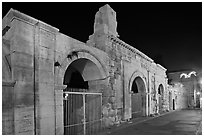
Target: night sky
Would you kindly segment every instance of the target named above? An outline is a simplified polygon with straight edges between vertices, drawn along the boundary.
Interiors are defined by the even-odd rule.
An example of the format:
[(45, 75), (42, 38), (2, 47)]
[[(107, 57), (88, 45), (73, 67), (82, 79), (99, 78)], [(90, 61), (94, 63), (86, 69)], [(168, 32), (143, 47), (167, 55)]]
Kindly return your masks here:
[(110, 5), (116, 13), (117, 21), (118, 25), (117, 30), (120, 36), (119, 38), (128, 44), (136, 48), (151, 58), (156, 62), (164, 66), (168, 71), (172, 71), (190, 69), (194, 69), (200, 71), (202, 68), (202, 2), (184, 2), (178, 3), (162, 2), (164, 3), (154, 2), (150, 3), (146, 2), (99, 2), (90, 2), (80, 3), (82, 2), (73, 3), (69, 2), (65, 3), (23, 3), (8, 3), (2, 2), (2, 17), (12, 8), (17, 10), (30, 16), (45, 22), (59, 29), (60, 32), (83, 42), (87, 42), (89, 35), (93, 34), (94, 19), (96, 13), (100, 7), (106, 4)]

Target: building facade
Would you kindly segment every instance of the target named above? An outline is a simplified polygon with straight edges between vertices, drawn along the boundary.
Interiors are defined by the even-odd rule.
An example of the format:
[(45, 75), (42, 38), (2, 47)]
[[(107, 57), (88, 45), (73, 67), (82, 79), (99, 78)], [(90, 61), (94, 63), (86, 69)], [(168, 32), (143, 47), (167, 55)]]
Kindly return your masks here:
[(203, 84), (200, 82), (202, 75), (201, 77), (200, 73), (193, 70), (185, 70), (183, 71), (178, 71), (170, 72), (168, 73), (169, 85), (169, 94), (172, 94), (169, 97), (170, 110), (180, 109), (187, 108), (193, 108), (202, 106), (200, 104), (200, 103), (202, 92), (201, 84)]
[(118, 38), (117, 28), (116, 13), (108, 4), (99, 9), (95, 16), (94, 31), (87, 42), (84, 43), (60, 33), (58, 29), (47, 24), (15, 10), (11, 9), (3, 19), (2, 24), (3, 33), (2, 40), (2, 103), (2, 122), (3, 134), (80, 134), (95, 134), (102, 129), (132, 118), (143, 116), (147, 116), (164, 111), (169, 110), (169, 95), (167, 83), (166, 69), (138, 50)]

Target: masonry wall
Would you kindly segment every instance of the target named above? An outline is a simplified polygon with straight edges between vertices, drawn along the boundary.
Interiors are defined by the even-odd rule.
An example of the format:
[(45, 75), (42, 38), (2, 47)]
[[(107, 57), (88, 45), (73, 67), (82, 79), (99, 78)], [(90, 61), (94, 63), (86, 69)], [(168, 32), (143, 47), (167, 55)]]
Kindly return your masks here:
[[(102, 93), (102, 117), (103, 127), (109, 127), (115, 124), (119, 124), (123, 120), (127, 120), (131, 118), (131, 95), (130, 90), (133, 79), (132, 75), (139, 75), (143, 80), (146, 87), (146, 93), (144, 93), (146, 101), (146, 111), (145, 116), (152, 114), (157, 113), (158, 109), (154, 109), (157, 105), (154, 100), (158, 100), (158, 87), (161, 83), (164, 87), (164, 110), (169, 109), (166, 107), (168, 100), (168, 96), (166, 90), (167, 84), (165, 71), (167, 70), (157, 65), (153, 61), (137, 50), (132, 48), (124, 42), (113, 36), (104, 34), (94, 34), (86, 44), (60, 33), (59, 30), (47, 24), (28, 16), (13, 10), (11, 10), (7, 16), (3, 20), (3, 29), (7, 25), (11, 27), (5, 35), (4, 34), (5, 43), (10, 46), (11, 74), (11, 80), (15, 81), (15, 85), (9, 89), (3, 89), (3, 95), (5, 98), (3, 105), (3, 122), (12, 128), (8, 131), (4, 130), (4, 134), (34, 134), (47, 135), (62, 134), (64, 133), (63, 116), (63, 91), (66, 87), (63, 83), (66, 70), (71, 63), (79, 59), (85, 58), (93, 62), (97, 67), (100, 72), (100, 78), (94, 81), (88, 81), (89, 87), (89, 92), (97, 92)], [(72, 58), (68, 58), (73, 52), (77, 52), (77, 56), (73, 56)], [(13, 101), (12, 104), (7, 109), (6, 102)], [(60, 64), (57, 67), (55, 64), (56, 62)], [(5, 75), (5, 79), (10, 76)], [(10, 125), (8, 121), (14, 121), (10, 123)], [(8, 97), (10, 93), (12, 96)]]
[[(113, 96), (115, 99), (115, 106), (117, 106), (117, 111), (122, 111), (122, 120), (126, 120), (131, 118), (131, 95), (130, 91), (131, 85), (130, 80), (132, 75), (136, 72), (140, 74), (139, 76), (143, 78), (146, 88), (146, 115), (155, 114), (153, 113), (158, 113), (158, 104), (155, 104), (155, 101), (151, 98), (154, 97), (157, 101), (159, 96), (158, 93), (158, 87), (161, 83), (164, 89), (163, 102), (162, 101), (164, 111), (168, 110), (168, 102), (167, 81), (165, 72), (166, 70), (164, 68), (147, 59), (145, 59), (144, 55), (140, 55), (137, 50), (130, 47), (122, 41), (115, 37), (108, 34), (100, 33), (96, 32), (90, 36), (88, 42), (87, 40), (87, 45), (94, 47), (106, 52), (109, 58), (109, 68), (108, 70), (110, 75), (110, 79), (109, 83), (112, 88), (112, 92), (115, 92)], [(152, 109), (156, 107), (157, 109)]]
[[(13, 89), (13, 94), (11, 94), (11, 96), (15, 97), (10, 100), (15, 102), (13, 102), (13, 114), (14, 126), (13, 124), (14, 129), (12, 134), (34, 134), (34, 87), (33, 80), (34, 76), (33, 59), (33, 38), (32, 40), (33, 33), (32, 26), (16, 19), (14, 19), (10, 24), (10, 30), (5, 34), (4, 38), (9, 41), (10, 45), (10, 56), (11, 60), (10, 64), (11, 68), (12, 78), (15, 82), (15, 85)], [(8, 99), (6, 102), (10, 102)], [(4, 91), (2, 92), (6, 92), (8, 91)]]

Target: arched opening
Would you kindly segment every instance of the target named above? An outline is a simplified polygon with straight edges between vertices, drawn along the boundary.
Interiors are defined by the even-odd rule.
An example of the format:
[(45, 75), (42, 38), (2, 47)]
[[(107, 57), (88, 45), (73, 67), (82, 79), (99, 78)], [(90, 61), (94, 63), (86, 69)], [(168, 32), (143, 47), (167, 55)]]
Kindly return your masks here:
[(131, 90), (132, 92), (131, 98), (132, 114), (132, 118), (141, 117), (139, 116), (143, 116), (145, 115), (146, 103), (145, 91), (146, 92), (145, 84), (141, 77), (140, 78), (139, 76), (135, 78), (132, 84)]
[[(84, 80), (80, 72), (71, 66), (70, 67), (68, 70), (70, 71), (66, 71), (65, 75), (64, 84), (65, 85), (67, 85), (67, 88), (73, 88), (78, 89), (76, 88), (81, 89), (88, 89), (88, 81), (84, 81)], [(67, 76), (69, 79), (69, 81), (65, 81), (68, 80), (67, 78)]]
[[(72, 62), (68, 67), (65, 72), (63, 84), (68, 86), (67, 87), (64, 91), (63, 98), (64, 96), (63, 108), (64, 106), (64, 134), (70, 134), (75, 135), (80, 134), (84, 134), (84, 122), (87, 123), (94, 120), (99, 120), (101, 116), (101, 112), (100, 108), (101, 104), (101, 100), (100, 96), (93, 94), (87, 93), (90, 89), (89, 85), (89, 81), (98, 80), (102, 78), (100, 71), (96, 64), (92, 61), (88, 59), (84, 58), (79, 58)], [(98, 126), (98, 123), (91, 124), (93, 125), (87, 124), (85, 130), (93, 129), (93, 128)], [(85, 117), (86, 121), (83, 121)], [(85, 92), (86, 94), (83, 93)], [(93, 110), (91, 111), (88, 110)]]
[(160, 84), (158, 88), (158, 96), (159, 94), (158, 100), (159, 108), (159, 112), (160, 114), (163, 110), (163, 106), (164, 98), (163, 99), (164, 93), (163, 95), (164, 91), (164, 88), (162, 84)]
[(66, 85), (67, 85), (68, 88), (76, 88), (85, 89), (89, 89), (88, 86), (88, 81), (95, 80), (102, 78), (100, 71), (96, 65), (96, 64), (89, 60), (84, 58), (80, 58), (72, 62), (68, 67), (65, 73), (64, 78), (63, 84)]

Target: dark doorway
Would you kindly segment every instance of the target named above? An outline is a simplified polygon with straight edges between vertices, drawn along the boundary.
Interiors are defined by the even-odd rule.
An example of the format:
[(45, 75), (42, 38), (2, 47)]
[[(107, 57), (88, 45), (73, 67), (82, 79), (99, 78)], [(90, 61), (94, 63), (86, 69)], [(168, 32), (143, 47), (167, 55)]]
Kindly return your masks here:
[(162, 113), (163, 109), (164, 97), (163, 98), (164, 88), (162, 84), (160, 84), (158, 88), (158, 92), (159, 98), (158, 99), (159, 109), (159, 113)]
[(131, 105), (132, 111), (132, 118), (140, 117), (145, 115), (146, 103), (145, 96), (144, 92), (145, 94), (145, 86), (144, 82), (141, 77), (136, 77), (133, 82), (132, 85), (131, 89), (132, 93), (131, 98), (131, 103), (132, 107)]
[(173, 98), (173, 110), (175, 110), (175, 100)]

